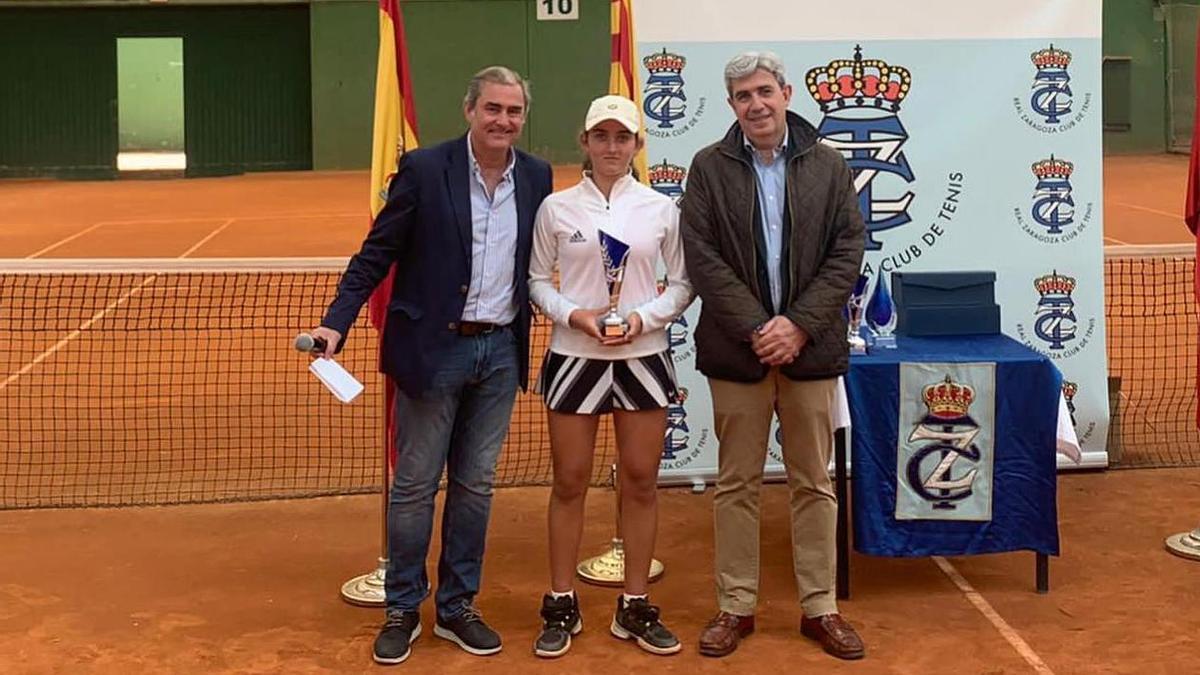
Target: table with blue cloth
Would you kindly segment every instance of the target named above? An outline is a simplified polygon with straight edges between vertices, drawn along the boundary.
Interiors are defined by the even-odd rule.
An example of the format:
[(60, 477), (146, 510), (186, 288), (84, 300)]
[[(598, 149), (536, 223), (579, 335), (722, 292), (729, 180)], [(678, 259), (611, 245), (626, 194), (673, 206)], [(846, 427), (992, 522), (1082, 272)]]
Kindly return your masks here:
[[(898, 336), (897, 348), (853, 356), (845, 384), (852, 425), (853, 526), (855, 550), (865, 554), (896, 557), (960, 555), (1028, 550), (1036, 553), (1038, 592), (1048, 591), (1048, 555), (1059, 554), (1056, 502), (1056, 447), (1061, 375), (1050, 359), (1004, 335), (977, 336), (925, 338)], [(839, 500), (839, 538), (838, 591), (841, 598), (850, 595), (844, 500)], [(839, 429), (836, 462), (839, 495), (845, 495), (845, 431)]]

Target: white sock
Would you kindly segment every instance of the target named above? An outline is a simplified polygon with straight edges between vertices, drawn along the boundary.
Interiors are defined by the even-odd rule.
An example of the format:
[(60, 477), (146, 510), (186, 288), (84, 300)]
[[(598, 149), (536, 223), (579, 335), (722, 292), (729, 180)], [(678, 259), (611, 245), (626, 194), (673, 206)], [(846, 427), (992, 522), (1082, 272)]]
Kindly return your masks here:
[(638, 599), (645, 600), (648, 596), (647, 594), (631, 595), (627, 593), (623, 593), (622, 596), (624, 605), (628, 605), (631, 600)]
[(550, 594), (554, 599), (558, 599), (564, 597), (574, 597), (575, 593), (573, 589), (563, 592), (558, 592), (551, 590)]

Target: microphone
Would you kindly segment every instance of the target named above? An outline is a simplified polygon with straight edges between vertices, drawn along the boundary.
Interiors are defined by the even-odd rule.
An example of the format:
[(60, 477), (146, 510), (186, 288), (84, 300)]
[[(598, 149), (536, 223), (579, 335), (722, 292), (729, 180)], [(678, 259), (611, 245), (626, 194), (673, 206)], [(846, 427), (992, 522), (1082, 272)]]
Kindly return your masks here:
[(295, 337), (293, 345), (298, 351), (313, 354), (324, 354), (327, 347), (327, 341), (323, 338), (313, 336), (307, 333), (300, 333)]

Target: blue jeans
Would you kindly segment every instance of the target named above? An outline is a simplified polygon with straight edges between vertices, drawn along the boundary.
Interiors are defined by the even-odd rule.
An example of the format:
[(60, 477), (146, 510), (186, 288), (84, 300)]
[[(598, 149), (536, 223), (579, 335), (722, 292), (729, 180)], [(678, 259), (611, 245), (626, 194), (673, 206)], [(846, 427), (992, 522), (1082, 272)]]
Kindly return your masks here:
[(388, 541), (389, 557), (385, 585), (388, 609), (416, 610), (428, 594), (426, 562), (432, 531), (435, 497), (443, 470), (447, 467), (447, 491), (444, 505), (436, 603), (438, 616), (445, 621), (457, 617), (470, 605), (479, 589), (496, 462), (508, 428), (518, 386), (518, 357), (515, 337), (509, 327), (473, 337), (447, 336), (453, 342), (429, 388), (418, 399), (396, 391), (397, 456), (388, 512)]

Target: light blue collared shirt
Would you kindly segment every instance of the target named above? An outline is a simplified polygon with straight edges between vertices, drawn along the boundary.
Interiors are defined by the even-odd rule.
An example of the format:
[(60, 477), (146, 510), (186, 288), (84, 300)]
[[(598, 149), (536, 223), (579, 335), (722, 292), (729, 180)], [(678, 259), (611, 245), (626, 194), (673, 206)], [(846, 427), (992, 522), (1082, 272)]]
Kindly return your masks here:
[(489, 196), (483, 176), (468, 138), (467, 143), (471, 176), (469, 181), (472, 225), (472, 248), (471, 278), (461, 320), (496, 323), (503, 325), (511, 323), (515, 319), (517, 311), (515, 299), (515, 272), (518, 229), (514, 176), (515, 151), (509, 150), (509, 162), (493, 194)]
[(761, 224), (766, 246), (766, 258), (765, 265), (768, 275), (772, 304), (777, 314), (782, 312), (782, 284), (783, 220), (786, 197), (786, 149), (788, 141), (788, 134), (786, 130), (782, 142), (774, 151), (770, 162), (764, 161), (760, 154), (748, 140), (743, 143), (750, 153), (756, 177), (756, 190), (759, 207), (762, 217)]

